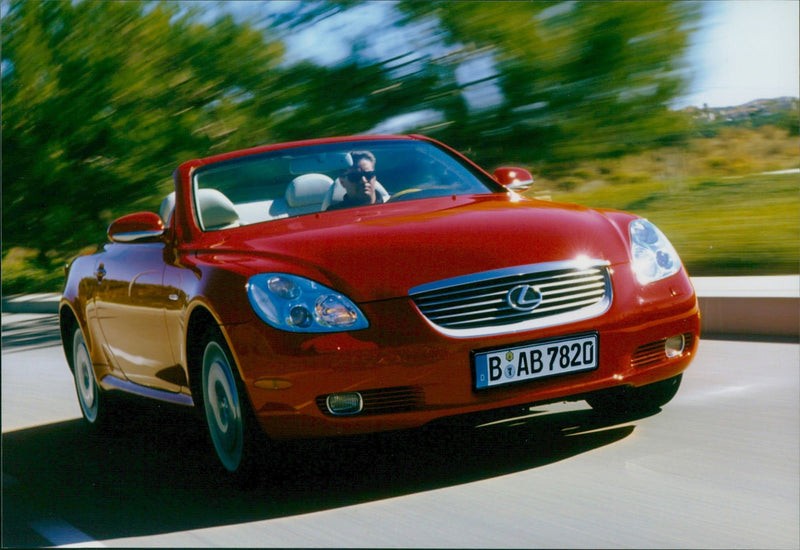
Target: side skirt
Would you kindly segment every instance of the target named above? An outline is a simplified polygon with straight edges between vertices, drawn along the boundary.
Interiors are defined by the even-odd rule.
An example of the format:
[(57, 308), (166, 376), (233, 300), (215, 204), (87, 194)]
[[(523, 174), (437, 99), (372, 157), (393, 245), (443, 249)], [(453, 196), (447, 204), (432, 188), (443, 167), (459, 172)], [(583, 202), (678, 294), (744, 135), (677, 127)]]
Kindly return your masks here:
[(102, 379), (101, 384), (104, 388), (126, 392), (148, 398), (180, 405), (192, 407), (194, 404), (192, 397), (182, 393), (175, 393), (142, 386), (129, 381), (117, 378), (113, 376), (107, 376)]

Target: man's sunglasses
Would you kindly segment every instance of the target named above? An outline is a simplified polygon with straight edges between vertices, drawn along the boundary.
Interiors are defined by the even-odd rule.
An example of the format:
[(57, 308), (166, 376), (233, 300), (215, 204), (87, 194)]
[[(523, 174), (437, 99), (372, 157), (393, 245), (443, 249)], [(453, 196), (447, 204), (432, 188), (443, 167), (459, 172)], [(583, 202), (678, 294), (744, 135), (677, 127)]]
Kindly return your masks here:
[(346, 175), (347, 179), (354, 183), (360, 182), (362, 177), (366, 178), (370, 182), (375, 176), (375, 171), (355, 171), (353, 172), (348, 172)]

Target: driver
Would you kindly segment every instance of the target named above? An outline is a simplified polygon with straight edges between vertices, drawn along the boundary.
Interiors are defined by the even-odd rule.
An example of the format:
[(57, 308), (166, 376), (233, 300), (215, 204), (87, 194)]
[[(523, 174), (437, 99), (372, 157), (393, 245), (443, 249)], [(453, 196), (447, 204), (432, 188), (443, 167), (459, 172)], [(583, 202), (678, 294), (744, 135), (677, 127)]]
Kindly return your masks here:
[(338, 182), (343, 186), (346, 191), (342, 201), (330, 205), (326, 210), (330, 210), (384, 203), (384, 197), (376, 191), (376, 187), (379, 183), (375, 175), (375, 156), (369, 151), (354, 151), (350, 153), (352, 164), (343, 175), (338, 178)]

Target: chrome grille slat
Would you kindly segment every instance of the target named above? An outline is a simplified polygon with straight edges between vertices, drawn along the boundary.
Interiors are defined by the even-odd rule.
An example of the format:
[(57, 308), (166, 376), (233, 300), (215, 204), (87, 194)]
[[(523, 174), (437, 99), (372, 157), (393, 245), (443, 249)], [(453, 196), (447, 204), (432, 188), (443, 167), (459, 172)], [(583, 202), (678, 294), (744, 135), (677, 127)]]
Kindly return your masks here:
[[(478, 302), (473, 302), (465, 303), (455, 300), (435, 302), (429, 302), (425, 305), (426, 309), (426, 314), (430, 317), (435, 317), (439, 318), (443, 312), (472, 309), (479, 306), (495, 306), (501, 309), (505, 303), (504, 297), (507, 295), (507, 291), (500, 293), (492, 293), (495, 295), (500, 294), (503, 298), (499, 298)], [(585, 285), (577, 287), (569, 287), (554, 291), (545, 290), (543, 285), (539, 286), (548, 301), (556, 301), (573, 299), (577, 297), (602, 297), (605, 293), (605, 284), (601, 281), (589, 285)], [(577, 295), (575, 291), (580, 291), (586, 290), (587, 291)], [(559, 295), (566, 295), (565, 297), (559, 298)], [(445, 304), (447, 307), (437, 307)]]
[[(421, 295), (414, 300), (430, 306), (438, 301), (445, 302), (462, 300), (471, 294), (478, 296), (503, 295), (507, 292), (509, 285), (528, 284), (537, 286), (541, 288), (549, 288), (557, 286), (570, 286), (577, 282), (588, 281), (603, 283), (603, 274), (595, 272), (585, 278), (577, 278), (576, 275), (590, 274), (586, 271), (569, 274), (564, 274), (549, 278), (549, 283), (547, 277), (527, 277), (523, 275), (483, 285), (460, 285), (430, 296)], [(567, 277), (572, 277), (565, 281), (554, 280)]]
[(479, 302), (470, 302), (468, 305), (461, 302), (451, 301), (453, 302), (448, 302), (446, 307), (432, 307), (427, 310), (432, 314), (442, 312), (458, 310), (470, 309), (481, 306), (501, 306), (506, 302), (502, 299), (496, 299)]
[[(527, 319), (533, 317), (531, 313), (521, 312), (517, 312), (511, 308), (507, 308), (510, 313), (503, 315), (498, 315), (482, 317), (477, 319), (457, 321), (450, 322), (449, 325), (456, 326), (462, 326), (479, 324), (489, 324), (494, 322), (501, 321), (506, 325), (508, 320), (518, 320)], [(554, 306), (537, 310), (537, 315), (534, 317), (542, 317), (548, 314), (562, 313), (574, 310), (578, 308), (596, 303), (596, 300), (587, 300), (577, 304), (573, 304), (558, 306)]]
[(578, 278), (572, 278), (567, 280), (563, 280), (546, 283), (544, 283), (537, 285), (543, 288), (550, 288), (560, 286), (572, 286), (578, 283), (591, 282), (602, 282), (602, 275), (596, 274), (595, 275)]
[(588, 281), (584, 281), (564, 282), (557, 285), (538, 285), (538, 288), (549, 293), (564, 292), (569, 292), (579, 288), (604, 288), (604, 284), (602, 278), (598, 277)]
[[(465, 337), (548, 326), (587, 318), (601, 314), (611, 305), (612, 291), (607, 261), (593, 260), (588, 262), (553, 262), (480, 273), (416, 287), (409, 293), (418, 309), (438, 331), (456, 337)], [(508, 300), (509, 292), (519, 285), (529, 285), (539, 292), (542, 300), (537, 307), (527, 311), (512, 308)]]
[(576, 293), (563, 296), (559, 297), (547, 297), (549, 298), (548, 302), (558, 302), (569, 301), (574, 302), (580, 298), (585, 298), (589, 299), (600, 298), (604, 295), (604, 292), (599, 293), (595, 291), (596, 292), (588, 292)]

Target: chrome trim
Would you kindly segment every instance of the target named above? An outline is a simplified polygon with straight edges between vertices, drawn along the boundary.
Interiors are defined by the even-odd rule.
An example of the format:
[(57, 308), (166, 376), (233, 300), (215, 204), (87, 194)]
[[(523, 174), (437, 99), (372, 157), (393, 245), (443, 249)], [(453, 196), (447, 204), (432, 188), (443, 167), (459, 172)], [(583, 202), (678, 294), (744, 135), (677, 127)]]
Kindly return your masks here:
[[(598, 259), (579, 259), (517, 266), (456, 277), (417, 286), (409, 290), (409, 295), (419, 313), (432, 328), (443, 335), (455, 338), (470, 338), (512, 333), (560, 325), (587, 319), (601, 315), (609, 309), (613, 298), (613, 290), (608, 266), (610, 262)], [(586, 305), (579, 309), (532, 319), (526, 319), (506, 324), (473, 328), (462, 328), (444, 327), (429, 319), (417, 304), (415, 298), (423, 294), (440, 291), (445, 291), (453, 287), (472, 285), (484, 282), (489, 283), (493, 280), (511, 277), (523, 277), (549, 271), (572, 270), (578, 273), (582, 270), (592, 270), (602, 268), (603, 283), (605, 291), (604, 296), (598, 301), (593, 297), (592, 287), (596, 288), (600, 283), (589, 285), (589, 292), (584, 293)], [(501, 285), (491, 298), (483, 302), (476, 302), (472, 305), (486, 305), (485, 309), (476, 312), (491, 315), (498, 300), (506, 302), (509, 290)], [(554, 297), (549, 304), (544, 304), (532, 310), (519, 312), (517, 317), (527, 314), (537, 314), (560, 309), (557, 303), (559, 299)], [(540, 285), (531, 285), (541, 290), (547, 283)], [(572, 298), (580, 298), (582, 294), (575, 294)], [(578, 301), (573, 304), (578, 306), (582, 303)], [(459, 309), (457, 303), (452, 309)], [(518, 286), (514, 285), (512, 290)]]
[(475, 273), (419, 285), (409, 290), (408, 294), (413, 295), (431, 291), (441, 290), (449, 287), (478, 282), (503, 277), (524, 275), (544, 271), (575, 268), (607, 267), (611, 263), (605, 260), (593, 259), (569, 260), (522, 265)]
[(188, 395), (181, 393), (176, 393), (147, 387), (125, 380), (113, 376), (107, 375), (100, 382), (104, 387), (170, 403), (187, 406), (194, 406), (193, 399)]
[[(506, 301), (509, 306), (516, 310), (526, 312), (532, 311), (540, 305), (543, 299), (542, 292), (535, 286), (527, 284), (520, 284), (509, 290), (506, 297)], [(533, 292), (534, 299), (528, 299), (529, 292)]]
[(119, 242), (134, 242), (140, 240), (163, 236), (164, 232), (163, 230), (154, 230), (152, 231), (140, 231), (136, 232), (120, 233), (113, 235), (112, 240)]

